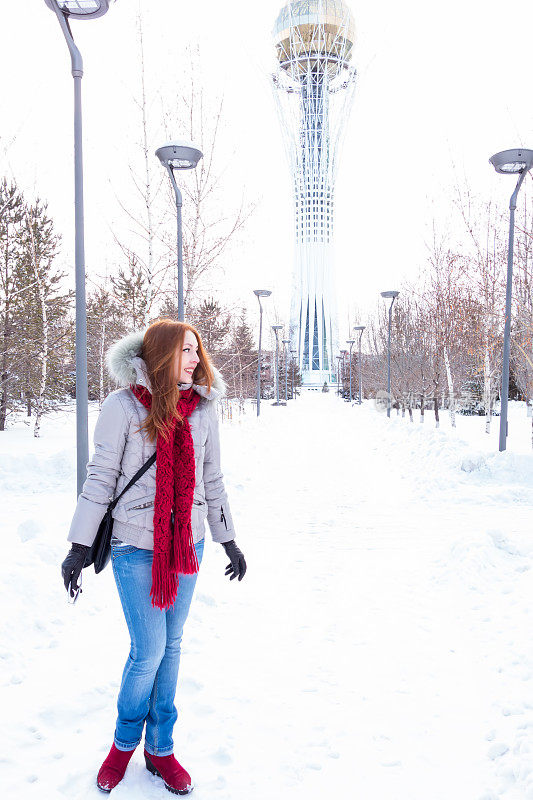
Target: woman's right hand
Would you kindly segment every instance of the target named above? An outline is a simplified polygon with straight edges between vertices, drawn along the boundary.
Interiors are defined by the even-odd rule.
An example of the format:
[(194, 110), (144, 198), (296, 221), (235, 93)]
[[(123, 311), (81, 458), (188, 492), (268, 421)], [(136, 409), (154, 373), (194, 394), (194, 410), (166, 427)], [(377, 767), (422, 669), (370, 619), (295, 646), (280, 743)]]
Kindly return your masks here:
[(67, 591), (70, 591), (70, 596), (73, 597), (78, 587), (78, 580), (85, 562), (87, 552), (90, 547), (77, 543), (73, 543), (70, 551), (62, 564), (61, 569), (65, 587)]

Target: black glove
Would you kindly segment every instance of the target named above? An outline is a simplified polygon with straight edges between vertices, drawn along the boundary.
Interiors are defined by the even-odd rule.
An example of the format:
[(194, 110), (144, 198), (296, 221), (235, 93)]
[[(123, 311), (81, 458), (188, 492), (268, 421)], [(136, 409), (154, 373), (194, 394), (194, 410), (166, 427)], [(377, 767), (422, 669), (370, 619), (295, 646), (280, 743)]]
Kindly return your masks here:
[(82, 570), (86, 558), (86, 554), (89, 549), (87, 546), (77, 543), (73, 543), (70, 551), (62, 564), (61, 569), (65, 587), (68, 592), (70, 589), (70, 596), (73, 597), (77, 589), (78, 579)]
[(234, 540), (222, 543), (225, 550), (226, 554), (230, 559), (230, 564), (227, 565), (225, 575), (231, 575), (230, 580), (232, 580), (237, 576), (239, 581), (243, 578), (246, 571), (246, 564), (244, 556), (242, 552), (236, 544)]

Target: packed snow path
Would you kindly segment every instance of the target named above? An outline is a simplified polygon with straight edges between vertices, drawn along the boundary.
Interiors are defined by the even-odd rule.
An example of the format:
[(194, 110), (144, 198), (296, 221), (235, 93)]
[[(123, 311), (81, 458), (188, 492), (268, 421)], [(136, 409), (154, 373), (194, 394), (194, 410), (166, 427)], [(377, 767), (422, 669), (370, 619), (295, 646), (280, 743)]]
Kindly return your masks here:
[[(486, 443), (481, 419), (460, 419), (460, 433), (434, 430), (429, 414), (425, 425), (377, 413), (371, 401), (359, 408), (330, 395), (305, 395), (281, 409), (263, 401), (260, 420), (253, 409), (222, 424), (223, 465), (239, 542), (247, 559), (248, 571), (242, 583), (225, 578), (226, 554), (209, 537), (184, 638), (176, 703), (175, 754), (193, 775), (195, 800), (308, 800), (351, 797), (372, 800), (533, 800), (533, 667), (531, 647), (533, 459), (528, 450), (525, 414), (516, 452), (496, 453), (497, 431)], [(4, 552), (2, 664), (4, 718), (1, 767), (7, 798), (101, 798), (94, 777), (113, 740), (118, 686), (130, 643), (110, 567), (101, 576), (84, 570), (83, 591), (76, 606), (68, 606), (58, 569), (68, 549), (66, 538), (74, 503), (74, 414), (44, 420), (42, 440), (34, 441), (28, 428), (8, 431), (0, 438), (0, 487), (4, 500)], [(168, 798), (162, 782), (145, 770), (140, 744), (113, 798)], [(91, 409), (91, 432), (98, 411)]]

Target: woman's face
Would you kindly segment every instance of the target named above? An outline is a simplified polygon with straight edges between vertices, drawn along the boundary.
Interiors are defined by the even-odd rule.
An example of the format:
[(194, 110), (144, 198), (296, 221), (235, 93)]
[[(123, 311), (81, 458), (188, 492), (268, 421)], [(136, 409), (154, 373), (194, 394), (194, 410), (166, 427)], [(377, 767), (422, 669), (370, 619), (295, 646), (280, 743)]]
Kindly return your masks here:
[(178, 376), (179, 358), (179, 352), (176, 353), (175, 362), (175, 374), (178, 375), (177, 382), (187, 384), (192, 382), (193, 378), (193, 373), (199, 361), (197, 353), (198, 349), (198, 341), (193, 332), (186, 330), (181, 355), (181, 370)]

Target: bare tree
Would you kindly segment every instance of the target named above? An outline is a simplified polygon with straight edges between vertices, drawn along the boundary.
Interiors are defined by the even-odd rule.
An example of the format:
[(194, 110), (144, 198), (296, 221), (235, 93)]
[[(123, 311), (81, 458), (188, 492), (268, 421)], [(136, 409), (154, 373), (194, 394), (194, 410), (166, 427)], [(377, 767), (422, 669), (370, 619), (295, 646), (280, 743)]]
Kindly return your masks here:
[(513, 296), (515, 305), (515, 313), (512, 322), (511, 344), (512, 370), (515, 381), (526, 402), (527, 412), (532, 424), (532, 448), (533, 446), (533, 216), (528, 210), (528, 195), (524, 192), (523, 209), (523, 219), (517, 223)]
[(128, 270), (135, 266), (139, 288), (142, 294), (142, 319), (135, 321), (145, 327), (154, 315), (154, 309), (164, 291), (169, 264), (166, 249), (161, 243), (162, 229), (164, 222), (164, 205), (167, 196), (161, 191), (166, 177), (154, 159), (155, 141), (162, 127), (159, 118), (154, 119), (154, 108), (156, 97), (150, 95), (148, 88), (144, 41), (143, 15), (139, 9), (137, 16), (137, 38), (139, 58), (139, 89), (133, 100), (139, 116), (137, 147), (137, 158), (132, 159), (129, 170), (133, 192), (129, 192), (127, 202), (117, 197), (120, 206), (131, 225), (127, 241), (113, 232), (115, 240), (127, 262)]
[(438, 236), (434, 221), (432, 240), (429, 246), (425, 294), (429, 310), (429, 317), (434, 328), (435, 348), (445, 373), (451, 426), (456, 428), (456, 398), (459, 391), (471, 370), (471, 359), (469, 355), (471, 348), (471, 327), (475, 318), (472, 314), (471, 291), (469, 287), (465, 265), (465, 259), (458, 253), (453, 251), (446, 239)]
[(490, 433), (493, 404), (498, 391), (497, 378), (501, 371), (502, 330), (503, 326), (503, 280), (506, 249), (499, 237), (499, 233), (502, 229), (501, 215), (490, 202), (483, 203), (477, 202), (468, 189), (462, 191), (457, 188), (456, 206), (464, 223), (470, 247), (470, 253), (467, 257), (467, 266), (472, 284), (483, 313), (478, 318), (479, 325), (475, 339), (476, 357), (481, 364), (483, 373), (485, 424), (486, 433)]
[[(196, 169), (180, 174), (180, 186), (183, 192), (183, 254), (185, 291), (184, 298), (185, 307), (200, 300), (198, 292), (200, 284), (216, 270), (223, 267), (225, 254), (247, 221), (254, 208), (242, 201), (238, 207), (232, 207), (223, 193), (225, 169), (220, 163), (219, 140), (224, 121), (224, 97), (211, 98), (199, 80), (200, 62), (199, 50), (188, 48), (189, 73), (179, 83), (184, 87), (175, 106), (165, 111), (164, 122), (167, 138), (172, 139), (176, 131), (198, 144), (204, 154)], [(164, 240), (169, 252), (168, 262), (175, 262), (177, 257), (175, 230), (172, 224)], [(177, 274), (173, 271), (171, 292), (177, 293)], [(174, 199), (169, 186), (169, 208), (173, 207)]]

